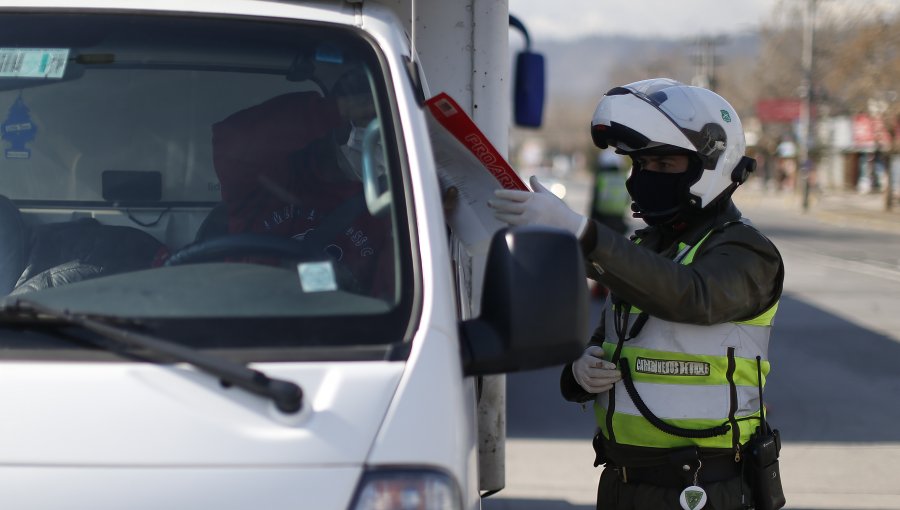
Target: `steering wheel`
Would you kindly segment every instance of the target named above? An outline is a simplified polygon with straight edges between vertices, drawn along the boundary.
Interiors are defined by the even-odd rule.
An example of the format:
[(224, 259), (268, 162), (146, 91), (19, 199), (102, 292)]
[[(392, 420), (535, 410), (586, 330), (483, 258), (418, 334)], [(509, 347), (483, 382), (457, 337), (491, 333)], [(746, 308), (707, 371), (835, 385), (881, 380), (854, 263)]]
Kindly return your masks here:
[(164, 267), (221, 260), (231, 257), (246, 257), (250, 256), (269, 257), (293, 261), (313, 260), (327, 257), (331, 262), (340, 289), (363, 294), (364, 290), (357, 278), (348, 267), (323, 252), (319, 244), (314, 242), (303, 242), (290, 238), (268, 234), (250, 233), (235, 234), (212, 238), (194, 243), (184, 247), (174, 253), (163, 263)]
[(290, 238), (272, 235), (253, 233), (240, 233), (217, 237), (193, 243), (178, 250), (167, 259), (163, 265), (167, 267), (172, 266), (221, 260), (231, 257), (246, 257), (250, 256), (271, 257), (282, 259), (301, 260), (310, 259), (316, 256), (314, 243), (306, 243)]

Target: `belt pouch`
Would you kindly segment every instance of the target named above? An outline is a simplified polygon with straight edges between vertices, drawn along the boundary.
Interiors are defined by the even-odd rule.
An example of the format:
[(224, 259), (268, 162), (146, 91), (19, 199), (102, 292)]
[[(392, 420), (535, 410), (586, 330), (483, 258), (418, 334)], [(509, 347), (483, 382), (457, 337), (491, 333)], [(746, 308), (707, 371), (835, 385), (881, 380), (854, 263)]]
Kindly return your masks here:
[(595, 468), (602, 464), (606, 464), (608, 460), (606, 456), (605, 450), (603, 442), (604, 438), (599, 428), (598, 428), (593, 438), (592, 442), (592, 446), (595, 453), (595, 459), (593, 465)]

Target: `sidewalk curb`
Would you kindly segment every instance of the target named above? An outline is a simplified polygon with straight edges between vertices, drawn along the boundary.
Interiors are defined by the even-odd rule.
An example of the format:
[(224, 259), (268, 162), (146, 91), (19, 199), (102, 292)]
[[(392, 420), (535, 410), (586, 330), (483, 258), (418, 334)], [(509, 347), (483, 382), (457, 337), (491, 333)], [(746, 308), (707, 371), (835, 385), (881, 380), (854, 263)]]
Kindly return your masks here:
[(817, 193), (810, 197), (807, 210), (803, 209), (802, 195), (786, 192), (777, 193), (756, 189), (740, 189), (734, 196), (735, 203), (742, 209), (751, 210), (760, 208), (793, 212), (799, 215), (807, 215), (820, 221), (841, 227), (861, 228), (871, 230), (900, 234), (900, 200), (895, 205), (892, 211), (884, 210), (884, 196), (880, 194), (860, 194), (848, 192), (837, 192)]

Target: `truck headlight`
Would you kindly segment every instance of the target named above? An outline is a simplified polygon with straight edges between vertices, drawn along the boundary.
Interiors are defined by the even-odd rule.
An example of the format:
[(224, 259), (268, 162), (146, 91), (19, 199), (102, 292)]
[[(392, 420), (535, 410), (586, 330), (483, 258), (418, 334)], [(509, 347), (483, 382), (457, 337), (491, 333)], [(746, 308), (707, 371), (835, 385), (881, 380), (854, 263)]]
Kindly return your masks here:
[(459, 487), (452, 476), (444, 472), (432, 469), (400, 468), (383, 468), (368, 471), (364, 474), (350, 510), (458, 510), (462, 508)]

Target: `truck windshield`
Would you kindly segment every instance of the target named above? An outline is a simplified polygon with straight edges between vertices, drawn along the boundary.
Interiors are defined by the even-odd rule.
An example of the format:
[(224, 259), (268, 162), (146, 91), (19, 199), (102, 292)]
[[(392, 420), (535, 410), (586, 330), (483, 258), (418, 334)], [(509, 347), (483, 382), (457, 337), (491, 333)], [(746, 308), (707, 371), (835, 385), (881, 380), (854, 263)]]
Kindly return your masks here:
[[(412, 308), (413, 268), (396, 126), (380, 54), (360, 32), (345, 27), (226, 18), (45, 12), (0, 14), (0, 285), (7, 303), (20, 297), (56, 309), (137, 322), (143, 328), (196, 348), (245, 349), (271, 353), (347, 347), (388, 346), (403, 341)], [(2, 330), (0, 344), (23, 345), (8, 330)]]

